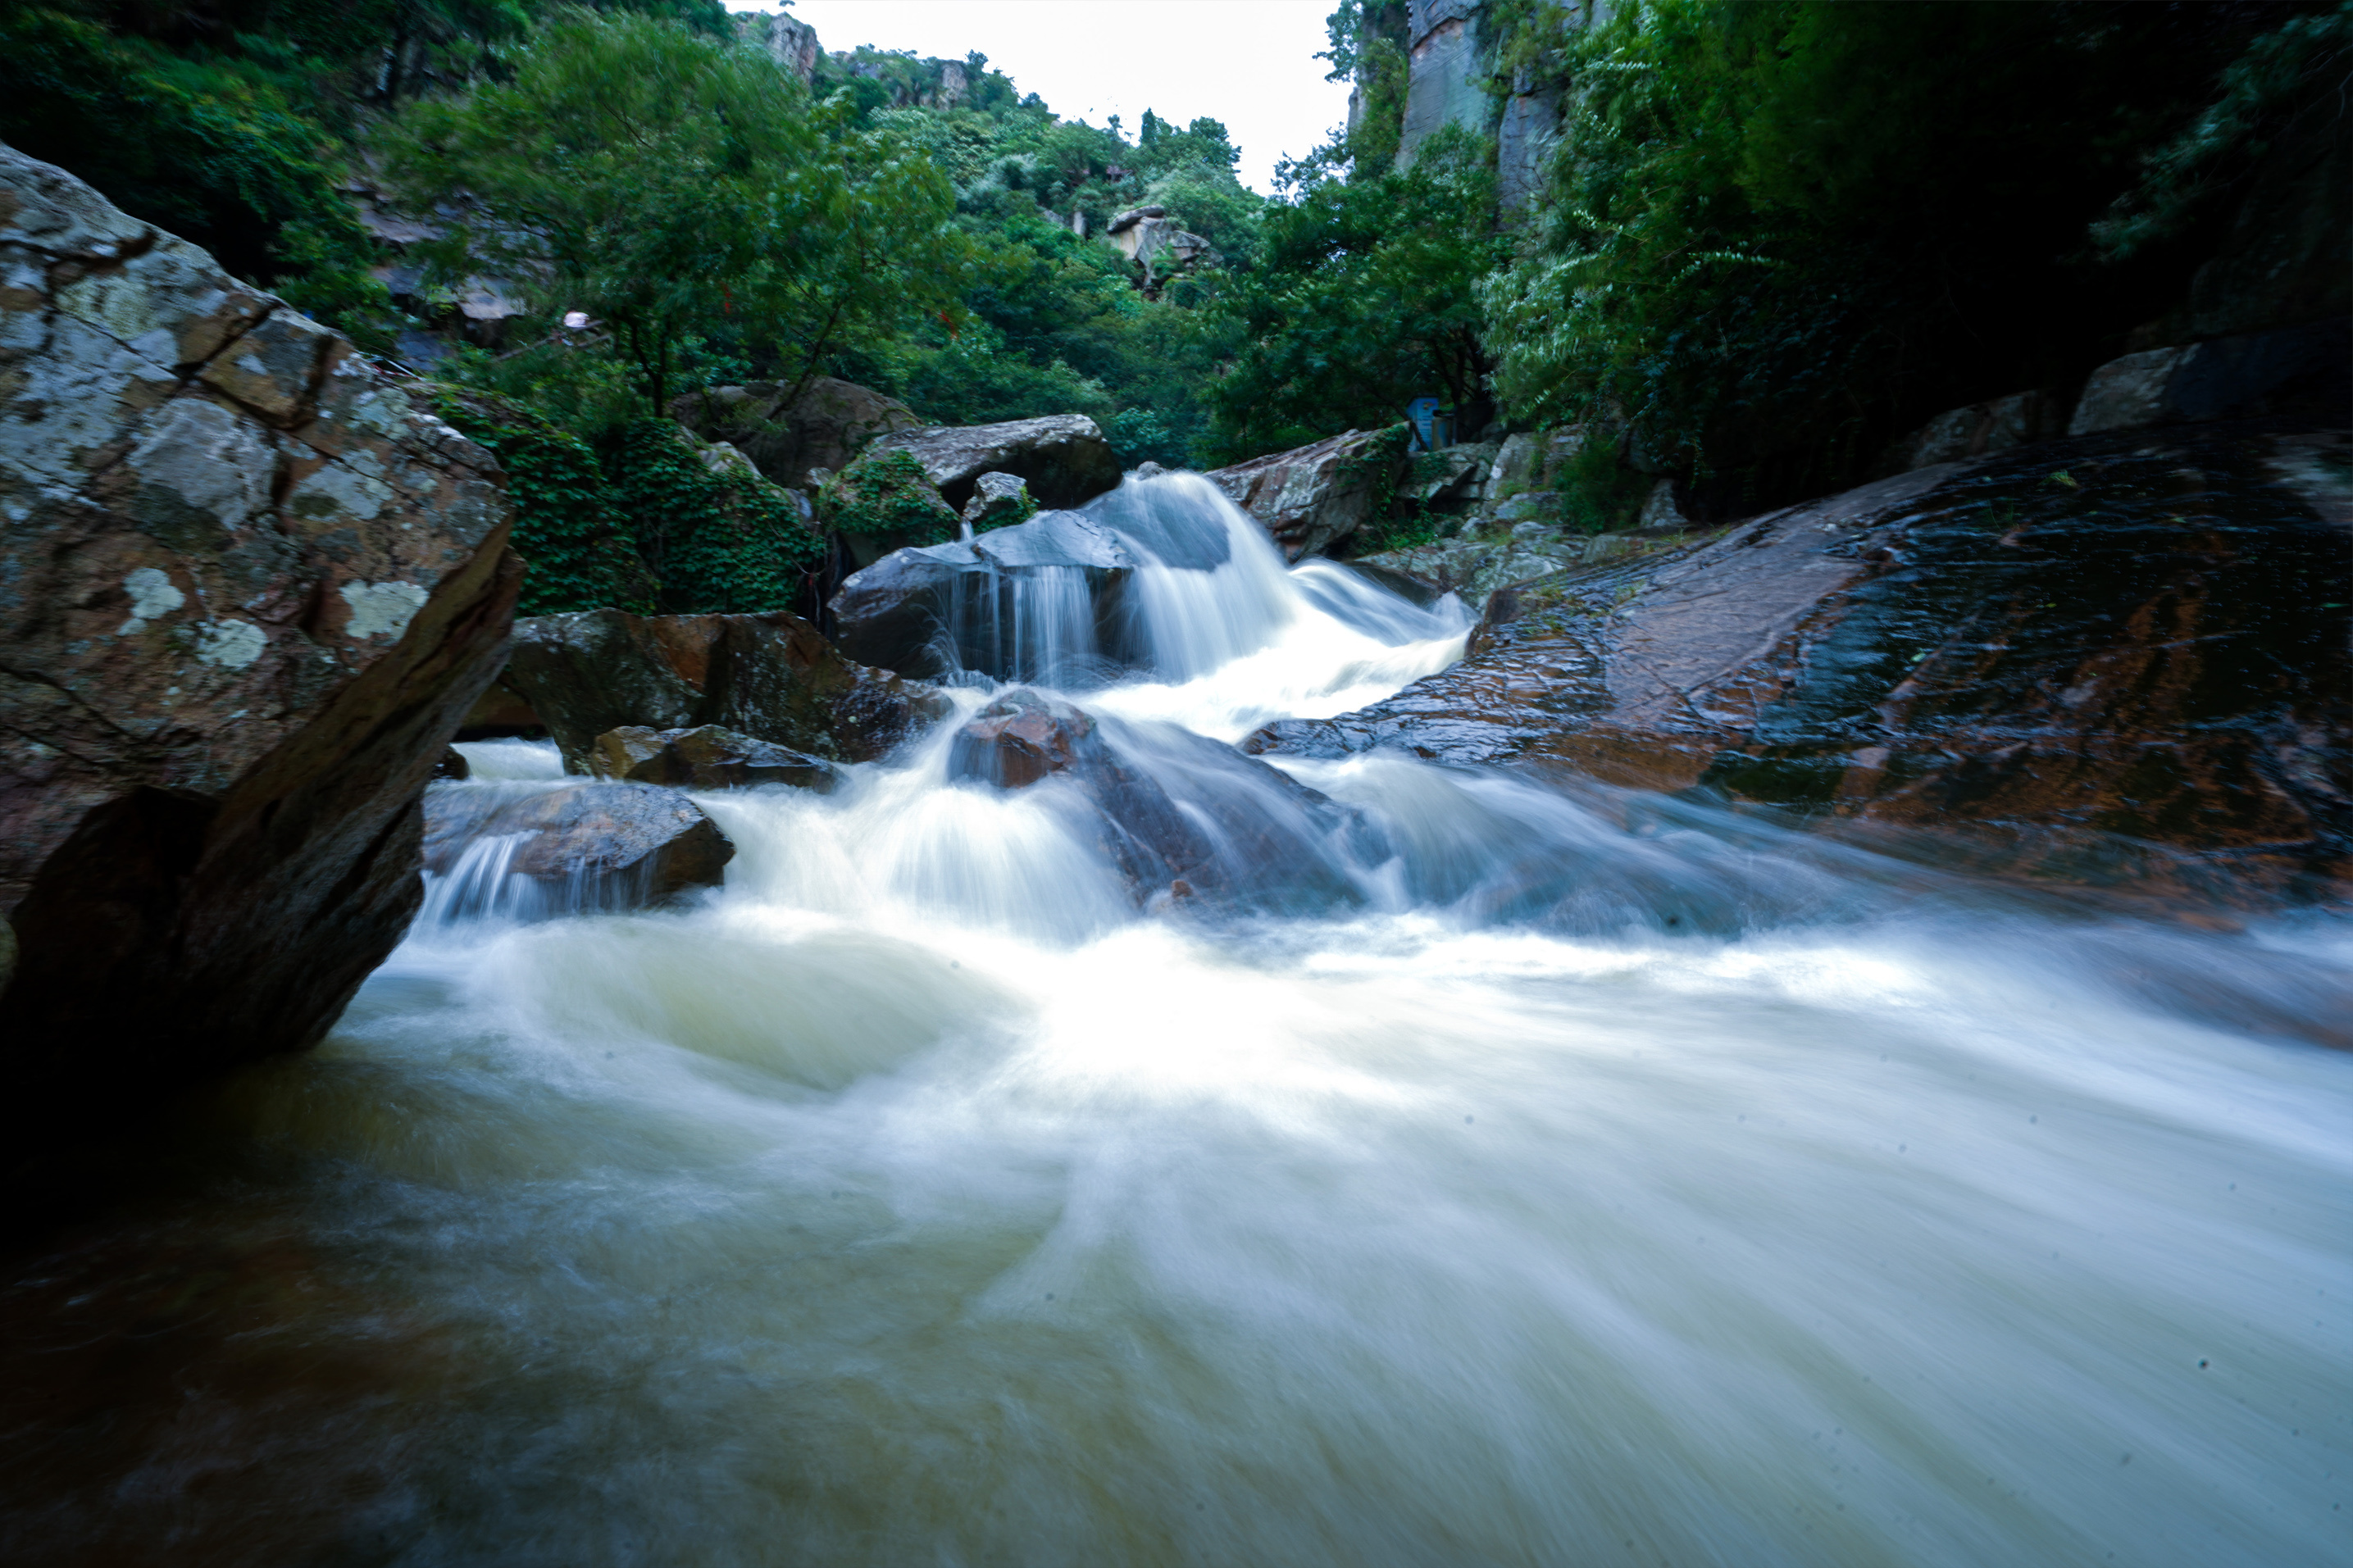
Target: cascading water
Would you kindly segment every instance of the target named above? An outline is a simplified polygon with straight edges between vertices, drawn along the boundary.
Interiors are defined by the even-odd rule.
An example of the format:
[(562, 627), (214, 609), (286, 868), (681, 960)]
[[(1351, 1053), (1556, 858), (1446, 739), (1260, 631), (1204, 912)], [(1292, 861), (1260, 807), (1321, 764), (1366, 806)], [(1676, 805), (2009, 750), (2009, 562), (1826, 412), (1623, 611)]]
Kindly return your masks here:
[[(1114, 752), (1210, 838), (1240, 892), (1223, 904), (1132, 886), (1064, 780), (1007, 792), (949, 778), (950, 727), (823, 797), (778, 789), (698, 796), (739, 847), (723, 891), (661, 912), (522, 921), (451, 888), (319, 1053), (254, 1072), (189, 1116), (207, 1187), (225, 1313), (174, 1377), (172, 1411), (71, 1429), (89, 1462), (43, 1472), (39, 1537), (97, 1551), (161, 1510), (185, 1542), (279, 1561), (535, 1563), (2272, 1564), (2348, 1562), (2353, 1060), (2313, 1046), (2353, 987), (2353, 939), (2317, 915), (2223, 936), (2085, 912), (1658, 797), (1555, 790), (1384, 756), (1284, 766), (1324, 806), (1200, 747), (1277, 716), (1346, 711), (1457, 656), (1461, 607), (1418, 610), (1329, 563), (1290, 570), (1202, 480), (1130, 483), (1093, 512), (1141, 561), (1124, 614), (1151, 669), (1074, 681)], [(481, 789), (551, 774), (551, 751), (501, 742), (469, 750)], [(71, 1321), (80, 1276), (64, 1263), (18, 1292), (15, 1321)]]

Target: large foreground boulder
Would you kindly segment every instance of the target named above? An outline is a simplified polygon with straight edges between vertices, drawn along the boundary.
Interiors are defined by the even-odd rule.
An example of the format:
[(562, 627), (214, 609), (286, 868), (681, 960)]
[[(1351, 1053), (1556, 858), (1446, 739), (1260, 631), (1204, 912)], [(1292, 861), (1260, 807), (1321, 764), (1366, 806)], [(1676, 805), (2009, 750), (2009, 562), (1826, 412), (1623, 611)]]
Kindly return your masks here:
[(903, 449), (916, 458), (930, 480), (952, 509), (960, 511), (973, 497), (979, 476), (991, 470), (1018, 476), (1042, 507), (1071, 509), (1119, 486), (1122, 469), (1099, 427), (1086, 416), (1062, 415), (974, 426), (930, 426), (890, 432), (875, 438), (869, 449), (872, 454)]
[[(633, 782), (597, 782), (547, 788), (446, 784), (429, 790), (425, 798), (425, 866), (438, 878), (461, 881), (453, 902), (472, 907), (451, 911), (550, 914), (633, 909), (662, 901), (691, 888), (719, 885), (735, 847), (702, 810), (675, 790)], [(491, 851), (468, 859), (470, 847)]]
[(1051, 679), (1071, 676), (1083, 665), (1117, 666), (1132, 658), (1124, 595), (1137, 563), (1114, 535), (1085, 513), (1052, 511), (965, 542), (899, 550), (847, 579), (829, 605), (840, 646), (849, 657), (912, 676), (934, 679), (968, 669), (1003, 679)]
[(202, 251), (117, 211), (71, 175), (0, 147), (0, 901), (20, 952), (0, 1005), (9, 1131), (58, 1130), (151, 1101), (240, 1059), (313, 1045), (401, 936), (420, 900), (418, 798), (455, 729), (501, 665), (520, 576), (494, 462), (384, 380), (343, 340), (221, 271)]
[(1282, 721), (1243, 743), (1256, 752), (1335, 756), (1385, 746), (1450, 763), (1511, 764), (1871, 824), (1950, 829), (2058, 875), (2169, 878), (2194, 865), (2236, 887), (2296, 897), (2346, 885), (2353, 871), (2353, 506), (2345, 474), (2353, 436), (2270, 422), (2063, 441), (1918, 471), (1761, 518), (1664, 557), (1547, 577), (1498, 592), (1464, 661), (1369, 709), (1329, 721)]
[(849, 661), (808, 623), (788, 614), (645, 616), (607, 609), (518, 620), (507, 678), (557, 743), (568, 772), (587, 773), (597, 737), (624, 725), (665, 731), (716, 725), (835, 763), (860, 763), (885, 755), (950, 712), (949, 700), (933, 687)]
[(1352, 533), (1371, 517), (1376, 502), (1391, 492), (1409, 467), (1395, 431), (1351, 431), (1313, 445), (1211, 471), (1206, 476), (1263, 527), (1292, 561), (1323, 552)]

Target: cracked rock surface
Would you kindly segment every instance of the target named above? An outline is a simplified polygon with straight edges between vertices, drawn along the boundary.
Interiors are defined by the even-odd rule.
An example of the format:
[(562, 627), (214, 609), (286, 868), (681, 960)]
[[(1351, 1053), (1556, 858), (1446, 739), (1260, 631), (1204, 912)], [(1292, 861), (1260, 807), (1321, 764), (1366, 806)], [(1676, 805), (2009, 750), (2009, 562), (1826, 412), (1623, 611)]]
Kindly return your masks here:
[(237, 1059), (313, 1044), (404, 930), (418, 899), (418, 795), (451, 732), (503, 658), (520, 566), (506, 548), (507, 510), (493, 460), (411, 401), (340, 337), (223, 271), (200, 249), (119, 212), (72, 175), (0, 146), (0, 900), (20, 950), (0, 1004), (0, 1048), (27, 1113), (103, 1071), (114, 1095), (160, 1096)]

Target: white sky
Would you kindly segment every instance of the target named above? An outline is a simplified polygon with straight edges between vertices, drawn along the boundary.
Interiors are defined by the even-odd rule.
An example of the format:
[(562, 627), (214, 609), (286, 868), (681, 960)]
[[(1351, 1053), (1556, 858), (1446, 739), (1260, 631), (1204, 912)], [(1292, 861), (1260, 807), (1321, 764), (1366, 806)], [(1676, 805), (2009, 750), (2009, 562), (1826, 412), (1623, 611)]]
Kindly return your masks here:
[(1345, 119), (1347, 86), (1322, 79), (1330, 64), (1312, 57), (1328, 45), (1324, 22), (1335, 0), (794, 0), (789, 6), (727, 0), (731, 11), (784, 9), (814, 27), (828, 51), (869, 45), (955, 59), (977, 48), (1024, 93), (1037, 92), (1060, 116), (1101, 125), (1116, 113), (1132, 141), (1145, 109), (1181, 124), (1204, 114), (1222, 121), (1242, 155), (1238, 172), (1244, 183), (1270, 195), (1275, 161), (1309, 153)]

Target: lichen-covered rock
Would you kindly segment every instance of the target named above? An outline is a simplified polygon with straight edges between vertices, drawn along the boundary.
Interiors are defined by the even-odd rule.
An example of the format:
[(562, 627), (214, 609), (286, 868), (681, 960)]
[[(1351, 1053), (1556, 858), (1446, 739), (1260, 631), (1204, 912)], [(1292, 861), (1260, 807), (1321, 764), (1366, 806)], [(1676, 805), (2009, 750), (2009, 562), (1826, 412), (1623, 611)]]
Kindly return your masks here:
[(22, 946), (17, 973), (0, 998), (0, 1038), (16, 1109), (56, 1121), (103, 1079), (108, 1111), (165, 1094), (237, 1059), (314, 1044), (404, 931), (418, 901), (418, 797), (456, 727), (501, 663), (519, 578), (494, 462), (411, 400), (339, 337), (223, 272), (197, 248), (118, 212), (71, 175), (0, 147), (0, 901)]
[(567, 771), (586, 773), (597, 736), (627, 725), (666, 731), (713, 725), (828, 760), (853, 763), (881, 758), (948, 713), (953, 706), (935, 688), (849, 661), (808, 623), (788, 614), (645, 616), (607, 609), (520, 620), (506, 676), (559, 745)]
[(1060, 415), (975, 426), (930, 426), (893, 431), (876, 437), (869, 453), (905, 450), (914, 456), (950, 508), (960, 510), (970, 500), (980, 475), (995, 470), (1020, 477), (1041, 506), (1071, 509), (1119, 486), (1122, 469), (1097, 425), (1085, 416)]
[[(676, 790), (635, 782), (596, 782), (543, 788), (444, 785), (427, 792), (425, 805), (425, 868), (442, 879), (471, 872), (524, 879), (541, 885), (537, 903), (545, 911), (631, 909), (662, 901), (691, 888), (720, 885), (735, 847), (703, 812)], [(466, 850), (491, 839), (503, 840), (487, 865), (465, 866)]]
[(1409, 466), (1396, 431), (1351, 431), (1310, 446), (1252, 459), (1206, 474), (1234, 503), (1262, 525), (1291, 561), (1323, 552), (1351, 534), (1370, 517), (1374, 504), (1403, 477)]
[(841, 778), (840, 771), (831, 763), (712, 725), (686, 730), (657, 731), (637, 726), (617, 728), (598, 737), (589, 761), (596, 776), (681, 788), (716, 790), (778, 784), (830, 794)]
[(2031, 853), (2050, 874), (2177, 875), (2186, 855), (2234, 887), (2302, 896), (2342, 889), (2353, 876), (2353, 497), (2345, 475), (2353, 438), (2342, 431), (2282, 431), (2275, 423), (2068, 440), (1915, 472), (1754, 520), (1715, 540), (1625, 564), (1574, 572), (1497, 591), (1462, 662), (1370, 708), (1329, 721), (1281, 721), (1243, 742), (1251, 752), (1335, 756), (1385, 747), (1455, 763), (1556, 769), (1615, 784), (1708, 794), (1801, 815), (1968, 834)]

